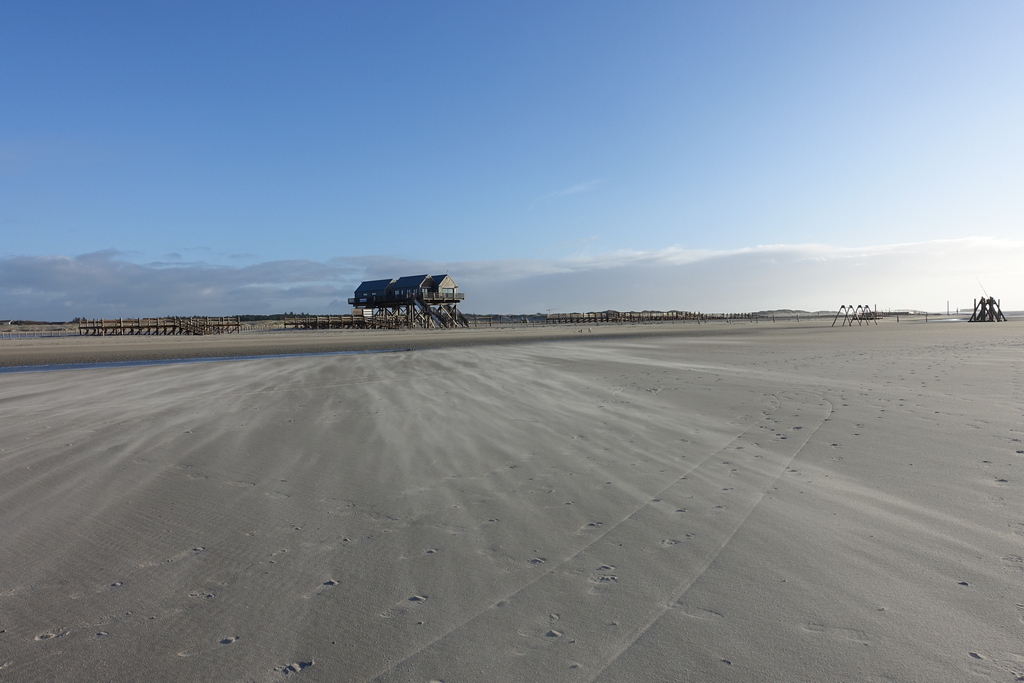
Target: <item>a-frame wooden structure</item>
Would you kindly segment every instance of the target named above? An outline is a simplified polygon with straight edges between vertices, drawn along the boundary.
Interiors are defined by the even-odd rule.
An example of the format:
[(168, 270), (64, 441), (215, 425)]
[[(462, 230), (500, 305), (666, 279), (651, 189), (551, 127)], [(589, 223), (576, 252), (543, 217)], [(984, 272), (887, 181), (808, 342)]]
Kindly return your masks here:
[(877, 320), (878, 316), (877, 311), (866, 305), (858, 305), (855, 307), (852, 305), (842, 305), (833, 320), (832, 327), (835, 325), (840, 315), (844, 316), (840, 327), (850, 324), (851, 328), (855, 320), (858, 325), (867, 324), (873, 321), (877, 326)]
[(992, 297), (984, 297), (974, 302), (974, 310), (968, 322), (995, 322), (1006, 321), (1006, 316), (1002, 313), (999, 301)]

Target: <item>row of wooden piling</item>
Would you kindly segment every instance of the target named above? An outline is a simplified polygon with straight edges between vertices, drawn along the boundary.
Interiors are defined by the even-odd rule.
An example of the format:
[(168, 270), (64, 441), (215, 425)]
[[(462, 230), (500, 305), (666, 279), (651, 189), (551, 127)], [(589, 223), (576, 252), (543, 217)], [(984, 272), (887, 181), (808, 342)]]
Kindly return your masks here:
[(93, 320), (83, 320), (78, 323), (78, 335), (83, 336), (144, 336), (167, 335), (202, 335), (238, 332), (243, 328), (239, 317), (189, 317), (95, 319)]

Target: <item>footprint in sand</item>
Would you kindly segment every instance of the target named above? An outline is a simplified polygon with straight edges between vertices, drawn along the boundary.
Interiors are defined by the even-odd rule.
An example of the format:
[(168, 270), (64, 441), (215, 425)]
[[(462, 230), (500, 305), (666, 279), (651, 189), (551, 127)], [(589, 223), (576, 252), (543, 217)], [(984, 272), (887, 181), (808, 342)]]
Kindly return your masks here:
[(416, 608), (405, 606), (409, 603), (420, 604), (425, 603), (428, 599), (427, 595), (416, 594), (406, 599), (407, 600), (386, 609), (379, 613), (380, 617), (386, 619), (398, 619), (409, 616), (411, 614), (410, 610)]
[(339, 585), (339, 581), (332, 579), (328, 579), (315, 589), (313, 592), (305, 597), (310, 598), (318, 596), (329, 590), (333, 587)]
[(703, 620), (714, 619), (724, 619), (724, 615), (717, 611), (710, 609), (693, 607), (693, 606), (677, 603), (677, 607), (681, 608), (686, 615), (692, 618)]
[(870, 641), (866, 632), (856, 629), (837, 627), (816, 623), (810, 623), (802, 626), (802, 630), (812, 633), (826, 635), (837, 639), (864, 645), (868, 645)]
[(308, 661), (301, 661), (275, 668), (275, 671), (287, 675), (298, 673), (307, 668), (312, 667), (314, 663), (313, 659)]

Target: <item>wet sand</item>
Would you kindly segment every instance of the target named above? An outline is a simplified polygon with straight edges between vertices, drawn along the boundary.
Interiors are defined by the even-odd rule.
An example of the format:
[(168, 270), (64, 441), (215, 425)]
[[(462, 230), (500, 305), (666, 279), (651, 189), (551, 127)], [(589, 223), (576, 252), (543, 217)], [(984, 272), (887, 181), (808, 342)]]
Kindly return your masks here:
[[(827, 323), (654, 326), (560, 333), (568, 340), (518, 344), (529, 332), (469, 332), (453, 345), (443, 333), (363, 336), (364, 348), (415, 348), (399, 353), (278, 358), (167, 366), (87, 369), (0, 375), (0, 671), (2, 680), (597, 681), (1011, 681), (1024, 673), (1024, 324), (898, 324), (888, 320), (876, 326), (834, 330)], [(0, 361), (8, 365), (114, 359), (341, 350), (338, 333), (298, 333), (266, 342), (255, 338), (46, 340), (0, 346)]]

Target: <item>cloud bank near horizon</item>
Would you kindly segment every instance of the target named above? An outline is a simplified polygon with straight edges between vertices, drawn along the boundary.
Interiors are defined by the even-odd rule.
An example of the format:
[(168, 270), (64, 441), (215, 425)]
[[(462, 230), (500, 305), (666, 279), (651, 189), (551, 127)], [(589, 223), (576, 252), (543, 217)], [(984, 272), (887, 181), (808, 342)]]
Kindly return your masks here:
[(979, 237), (848, 249), (819, 244), (759, 246), (729, 251), (697, 251), (672, 247), (654, 251), (629, 251), (556, 259), (507, 259), (444, 263), (377, 256), (278, 261), (239, 266), (170, 262), (138, 264), (114, 249), (76, 256), (22, 256), (0, 259), (0, 318), (66, 320), (75, 317), (132, 317), (164, 315), (224, 315), (294, 311), (335, 313), (348, 312), (347, 299), (361, 280), (418, 273), (451, 273), (467, 296), (465, 311), (483, 313), (528, 313), (554, 311), (672, 309), (711, 312), (742, 312), (783, 308), (831, 310), (844, 303), (936, 310), (969, 306), (982, 291), (978, 281), (1009, 310), (1024, 309), (1024, 279), (1018, 275), (1024, 256), (1024, 242)]

